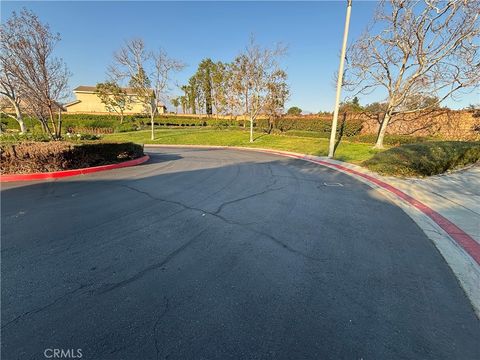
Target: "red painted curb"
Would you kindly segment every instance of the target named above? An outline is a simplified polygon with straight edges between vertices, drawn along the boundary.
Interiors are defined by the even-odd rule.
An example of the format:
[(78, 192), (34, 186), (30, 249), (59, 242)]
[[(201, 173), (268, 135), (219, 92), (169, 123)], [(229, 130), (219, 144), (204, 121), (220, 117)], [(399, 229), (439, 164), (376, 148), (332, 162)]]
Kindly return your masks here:
[(353, 169), (337, 164), (332, 163), (325, 161), (311, 159), (305, 156), (284, 153), (273, 151), (266, 151), (262, 150), (262, 151), (279, 155), (296, 158), (304, 160), (328, 167), (332, 167), (351, 174), (361, 177), (378, 186), (394, 194), (423, 213), (430, 218), (440, 227), (460, 246), (480, 265), (480, 244), (476, 242), (473, 238), (445, 217), (425, 204), (419, 201), (395, 187), (385, 182), (367, 174), (362, 173)]
[(105, 165), (93, 167), (78, 169), (60, 171), (43, 173), (23, 174), (12, 174), (0, 175), (0, 182), (28, 181), (61, 178), (85, 174), (109, 170), (132, 166), (138, 165), (148, 161), (150, 157), (146, 154), (145, 156), (135, 159), (115, 164)]

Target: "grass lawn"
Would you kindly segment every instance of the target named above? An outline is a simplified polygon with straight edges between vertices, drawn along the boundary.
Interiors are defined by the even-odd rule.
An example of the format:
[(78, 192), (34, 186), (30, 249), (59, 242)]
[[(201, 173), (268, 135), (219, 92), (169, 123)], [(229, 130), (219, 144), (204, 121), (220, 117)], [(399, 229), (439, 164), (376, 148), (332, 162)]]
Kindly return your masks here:
[[(480, 161), (480, 142), (470, 141), (439, 141), (435, 139), (411, 139), (404, 136), (391, 136), (387, 142), (386, 149), (382, 151), (374, 150), (372, 142), (361, 142), (364, 138), (368, 141), (372, 136), (354, 137), (355, 141), (349, 141), (344, 138), (338, 147), (335, 155), (336, 159), (364, 166), (371, 170), (384, 175), (403, 176), (429, 176), (441, 173), (475, 163)], [(155, 129), (156, 140), (150, 141), (150, 130), (123, 132), (105, 135), (100, 140), (92, 141), (88, 138), (75, 138), (75, 143), (90, 142), (131, 142), (142, 144), (239, 146), (275, 149), (322, 156), (326, 156), (328, 152), (328, 139), (325, 134), (300, 131), (291, 132), (281, 135), (270, 135), (263, 133), (255, 133), (255, 143), (249, 143), (249, 134), (247, 130), (229, 128), (221, 129), (209, 127), (197, 127), (167, 128)], [(48, 137), (36, 135), (23, 140), (20, 136), (0, 136), (0, 146), (6, 146), (27, 141), (48, 141)], [(420, 141), (409, 145), (410, 141)]]
[[(150, 131), (141, 131), (118, 133), (103, 136), (105, 141), (130, 141), (142, 144), (171, 144), (194, 145), (238, 146), (268, 148), (322, 156), (326, 156), (328, 152), (328, 139), (323, 138), (277, 135), (270, 135), (258, 133), (254, 134), (255, 138), (254, 144), (249, 142), (249, 135), (248, 131), (227, 129), (157, 129), (155, 133), (156, 140), (150, 141)], [(342, 141), (337, 149), (335, 158), (339, 160), (355, 163), (360, 163), (370, 158), (378, 152), (372, 149), (372, 144), (357, 143)]]

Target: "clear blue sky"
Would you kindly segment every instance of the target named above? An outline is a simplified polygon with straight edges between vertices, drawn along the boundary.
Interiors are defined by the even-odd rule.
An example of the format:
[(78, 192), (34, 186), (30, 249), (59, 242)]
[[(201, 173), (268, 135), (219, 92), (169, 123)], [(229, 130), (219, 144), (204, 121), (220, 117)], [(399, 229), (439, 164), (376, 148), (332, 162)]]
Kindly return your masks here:
[[(34, 12), (55, 31), (61, 34), (62, 40), (58, 46), (56, 54), (64, 59), (73, 75), (70, 82), (71, 88), (81, 85), (93, 85), (104, 80), (106, 68), (111, 62), (113, 52), (120, 47), (125, 39), (141, 37), (151, 49), (162, 47), (173, 57), (183, 60), (188, 65), (176, 78), (181, 85), (195, 72), (196, 66), (202, 58), (210, 57), (214, 60), (231, 61), (245, 46), (251, 33), (255, 35), (258, 42), (265, 46), (271, 46), (278, 41), (288, 45), (289, 53), (282, 63), (288, 72), (291, 89), (291, 97), (287, 106), (296, 105), (307, 111), (332, 110), (334, 103), (334, 84), (333, 75), (337, 69), (344, 22), (346, 1), (280, 2), (132, 2), (114, 1), (98, 2), (80, 1), (76, 2), (40, 1), (31, 2), (1, 1), (1, 16), (2, 22), (13, 11), (26, 7)], [(349, 40), (354, 41), (372, 18), (376, 3), (372, 1), (354, 1)], [(462, 96), (460, 102), (449, 101), (448, 105), (455, 109), (479, 102), (478, 92)], [(362, 104), (384, 99), (379, 93), (359, 98)]]

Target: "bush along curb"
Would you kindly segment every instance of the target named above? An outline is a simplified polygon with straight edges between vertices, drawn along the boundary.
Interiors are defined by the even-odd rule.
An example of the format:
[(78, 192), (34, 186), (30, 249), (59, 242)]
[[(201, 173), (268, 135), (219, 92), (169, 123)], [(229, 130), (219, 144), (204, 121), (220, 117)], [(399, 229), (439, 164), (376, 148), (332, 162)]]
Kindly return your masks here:
[(40, 173), (22, 174), (10, 174), (0, 175), (0, 182), (30, 181), (52, 179), (61, 178), (80, 175), (115, 169), (133, 166), (138, 165), (144, 163), (149, 160), (150, 157), (147, 155), (143, 155), (145, 156), (135, 159), (126, 161), (120, 163), (98, 166), (86, 168), (67, 170), (51, 172)]

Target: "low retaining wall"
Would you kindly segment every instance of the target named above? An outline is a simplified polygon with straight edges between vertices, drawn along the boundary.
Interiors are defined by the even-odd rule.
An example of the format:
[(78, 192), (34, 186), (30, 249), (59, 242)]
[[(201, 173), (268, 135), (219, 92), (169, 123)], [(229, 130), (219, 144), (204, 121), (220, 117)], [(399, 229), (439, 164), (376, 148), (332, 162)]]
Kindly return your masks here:
[[(445, 111), (440, 111), (420, 113), (415, 113), (403, 115), (397, 115), (393, 117), (387, 129), (387, 134), (398, 135), (425, 136), (431, 136), (454, 140), (480, 140), (480, 117), (476, 117), (474, 113), (469, 111), (455, 111), (447, 110)], [(357, 116), (357, 120), (360, 117), (363, 121), (363, 126), (360, 134), (377, 134), (379, 127), (379, 117), (382, 115), (374, 115), (368, 116), (363, 114)], [(351, 115), (352, 120), (356, 115)]]

